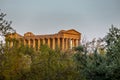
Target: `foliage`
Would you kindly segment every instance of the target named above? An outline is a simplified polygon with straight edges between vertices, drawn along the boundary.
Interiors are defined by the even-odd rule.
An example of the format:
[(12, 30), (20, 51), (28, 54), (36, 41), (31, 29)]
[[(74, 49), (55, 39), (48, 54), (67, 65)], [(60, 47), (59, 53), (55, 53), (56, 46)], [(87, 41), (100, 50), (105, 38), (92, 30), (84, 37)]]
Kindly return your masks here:
[(3, 48), (4, 52), (3, 50), (4, 53), (0, 55), (0, 56), (2, 59), (0, 61), (1, 61), (0, 66), (1, 64), (0, 69), (0, 75), (3, 75), (0, 77), (4, 77), (4, 79), (2, 80), (6, 79), (4, 80), (14, 80), (17, 79), (15, 80), (20, 79), (18, 78), (22, 76), (22, 72), (25, 72), (29, 70), (30, 68), (31, 61), (31, 57), (28, 55), (24, 53), (23, 49), (21, 49), (22, 47), (17, 48), (19, 47), (14, 47), (10, 48), (5, 46)]
[[(112, 59), (108, 59), (113, 61), (120, 58), (120, 29), (117, 28), (112, 25), (113, 26), (109, 29), (109, 33), (107, 34), (105, 38), (107, 45), (107, 54), (109, 58), (110, 58)], [(115, 60), (112, 60), (113, 59)]]
[(110, 71), (109, 76), (110, 76), (112, 80), (118, 80), (120, 76), (120, 71), (119, 73), (120, 67), (120, 29), (115, 27), (112, 25), (113, 26), (109, 29), (109, 33), (108, 33), (105, 38), (106, 40), (107, 46), (107, 50), (108, 64), (110, 67)]
[(37, 53), (34, 58), (32, 63), (31, 70), (31, 71), (26, 74), (24, 74), (24, 77), (23, 75), (22, 80), (34, 80), (32, 79), (37, 80), (73, 80), (77, 78), (77, 72), (75, 70), (74, 62), (72, 60), (69, 56), (68, 53), (59, 52), (61, 53), (59, 53), (53, 50), (52, 50), (45, 45), (43, 45), (40, 50), (41, 51)]
[(11, 23), (11, 21), (9, 22), (3, 18), (7, 15), (4, 13), (0, 12), (0, 34), (1, 36), (5, 36), (7, 34), (11, 32), (15, 32), (15, 31), (11, 26), (12, 21)]
[[(4, 73), (5, 74), (11, 74), (10, 68), (11, 68), (14, 66), (12, 65), (13, 63), (10, 63), (10, 65), (9, 65), (5, 63), (9, 63), (9, 59), (11, 57), (8, 57), (8, 53), (10, 52), (11, 53), (9, 49), (7, 47), (3, 46), (3, 43), (0, 43), (0, 79), (2, 79), (3, 80), (5, 77)], [(11, 20), (9, 23), (8, 21), (4, 19), (6, 15), (7, 14), (5, 14), (1, 12), (0, 13), (0, 37), (3, 37), (7, 34), (11, 32), (15, 32), (15, 31), (11, 26), (11, 22), (12, 24)], [(14, 62), (14, 58), (12, 58), (13, 60), (12, 61)], [(8, 76), (9, 75), (6, 75), (6, 79)]]
[(77, 46), (79, 47), (75, 47), (74, 50), (76, 51), (83, 52), (84, 50), (83, 46)]
[(76, 53), (74, 57), (75, 57), (76, 66), (77, 66), (76, 68), (79, 72), (80, 76), (81, 74), (83, 78), (84, 77), (88, 80), (105, 80), (105, 78), (106, 74), (105, 74), (107, 70), (106, 69), (106, 60), (105, 55), (98, 54), (97, 52), (94, 52), (94, 54), (89, 54), (91, 55), (81, 53), (77, 52), (79, 53)]
[(83, 52), (77, 52), (74, 57), (75, 63), (76, 61), (76, 67), (77, 65), (76, 69), (78, 70), (79, 74), (86, 78), (88, 80), (119, 80), (120, 74), (119, 69), (120, 71), (120, 29), (116, 28), (112, 26), (110, 29), (109, 33), (106, 35), (105, 39), (107, 46), (106, 45), (107, 51), (107, 53), (105, 54), (101, 54), (96, 50), (99, 48), (94, 48), (93, 51), (94, 51), (93, 54), (86, 53), (85, 51)]
[(76, 80), (78, 78), (78, 74), (75, 68), (75, 65), (72, 59), (72, 55), (68, 55), (70, 54), (66, 52), (62, 52), (57, 50), (52, 50), (45, 45), (41, 46), (41, 49), (38, 51), (34, 51), (34, 49), (22, 45), (18, 47), (15, 45), (12, 47), (3, 46), (3, 52), (0, 56), (1, 57), (0, 70), (0, 80)]
[(107, 44), (108, 49), (109, 48), (113, 45), (119, 41), (120, 37), (120, 29), (117, 28), (112, 25), (110, 29), (109, 28), (109, 33), (105, 36), (105, 40)]

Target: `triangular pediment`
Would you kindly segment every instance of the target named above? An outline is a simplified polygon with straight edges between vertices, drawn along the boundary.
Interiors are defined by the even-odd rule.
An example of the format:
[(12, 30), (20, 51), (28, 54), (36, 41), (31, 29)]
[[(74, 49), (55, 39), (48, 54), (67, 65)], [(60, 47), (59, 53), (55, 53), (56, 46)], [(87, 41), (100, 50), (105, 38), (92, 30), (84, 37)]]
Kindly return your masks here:
[(15, 38), (19, 38), (22, 37), (20, 34), (16, 33), (14, 34), (15, 36)]
[(31, 32), (28, 32), (23, 35), (26, 37), (34, 36), (35, 35)]
[(6, 37), (15, 38), (21, 38), (22, 36), (20, 34), (16, 33), (10, 33), (6, 35)]
[(73, 29), (71, 29), (66, 31), (63, 33), (74, 34), (82, 34), (77, 31)]

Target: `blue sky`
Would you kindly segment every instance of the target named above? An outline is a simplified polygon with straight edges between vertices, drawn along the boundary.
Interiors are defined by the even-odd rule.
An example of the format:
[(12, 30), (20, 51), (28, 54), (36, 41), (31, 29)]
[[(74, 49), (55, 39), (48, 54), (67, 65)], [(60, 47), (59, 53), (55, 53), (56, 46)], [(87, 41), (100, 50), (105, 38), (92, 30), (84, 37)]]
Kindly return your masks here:
[(67, 30), (68, 29), (75, 29), (80, 32), (81, 32), (83, 36), (85, 36), (87, 40), (90, 40), (94, 38), (103, 37), (107, 34), (109, 27), (110, 29), (111, 24), (113, 24), (117, 27), (120, 28), (120, 0), (0, 0), (0, 8), (3, 12), (7, 13), (6, 19), (12, 21), (12, 27), (15, 28), (18, 33), (23, 34), (28, 31), (30, 31), (34, 33), (35, 34), (49, 34), (56, 33), (60, 30), (63, 29)]

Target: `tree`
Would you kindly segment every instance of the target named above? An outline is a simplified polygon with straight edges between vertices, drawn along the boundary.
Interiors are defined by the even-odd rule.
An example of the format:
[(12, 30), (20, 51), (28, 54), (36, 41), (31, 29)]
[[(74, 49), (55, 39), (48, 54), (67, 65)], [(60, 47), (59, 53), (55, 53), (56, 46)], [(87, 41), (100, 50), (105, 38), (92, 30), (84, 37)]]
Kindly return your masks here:
[(31, 55), (34, 53), (32, 49), (25, 46), (22, 46), (18, 47), (14, 46), (11, 48), (4, 46), (3, 45), (3, 50), (4, 50), (3, 54), (0, 55), (1, 59), (0, 57), (1, 62), (0, 65), (0, 80), (17, 80), (21, 77), (23, 73), (30, 71), (31, 65), (32, 60)]
[[(15, 31), (11, 26), (11, 22), (12, 24), (11, 20), (10, 22), (4, 19), (6, 15), (5, 13), (1, 12), (1, 9), (0, 11), (0, 38), (3, 38), (4, 39), (6, 35), (10, 33), (14, 33)], [(0, 54), (3, 52), (3, 43), (2, 42), (4, 41), (0, 41)], [(0, 55), (0, 56), (1, 56), (2, 55)]]
[(7, 15), (4, 13), (0, 12), (0, 35), (3, 36), (4, 36), (10, 32), (15, 32), (15, 31), (11, 26), (12, 21), (11, 23), (11, 21), (9, 22), (3, 18)]
[(120, 71), (119, 73), (120, 69), (120, 28), (117, 28), (112, 25), (110, 29), (109, 28), (109, 33), (107, 34), (105, 38), (107, 45), (107, 62), (109, 63), (107, 63), (109, 67), (109, 71), (108, 75), (110, 76), (112, 80), (118, 80), (120, 76)]
[[(11, 27), (11, 23), (13, 22), (9, 21), (8, 21), (4, 19), (6, 15), (5, 13), (1, 12), (1, 9), (0, 12), (0, 38), (4, 38), (8, 33), (12, 33), (16, 31)], [(5, 69), (4, 67), (6, 66), (3, 66), (6, 60), (6, 58), (8, 54), (5, 53), (8, 52), (9, 48), (7, 51), (6, 49), (8, 48), (4, 46), (1, 40), (0, 42), (0, 80), (4, 80), (5, 77), (3, 73), (3, 69), (4, 71)], [(6, 70), (7, 70), (8, 69), (6, 69)]]
[[(112, 26), (109, 30), (109, 32), (104, 39), (105, 40), (107, 45), (106, 46), (107, 50), (106, 54), (103, 55), (99, 54), (98, 53), (96, 46), (95, 49), (91, 50), (94, 52), (91, 54), (88, 53), (90, 52), (86, 53), (85, 51), (83, 52), (78, 52), (76, 53), (74, 58), (76, 63), (77, 68), (76, 66), (76, 68), (79, 72), (80, 75), (81, 73), (84, 78), (85, 76), (85, 79), (90, 80), (119, 80), (120, 74), (119, 69), (120, 71), (120, 29), (117, 28), (112, 25)], [(93, 44), (94, 47), (94, 41), (95, 43), (94, 39), (91, 44)], [(84, 45), (83, 47), (85, 47)]]
[(107, 44), (108, 49), (109, 48), (116, 43), (117, 43), (120, 37), (120, 29), (117, 28), (112, 25), (111, 26), (110, 30), (109, 28), (109, 33), (105, 36), (105, 40)]
[(105, 36), (105, 40), (107, 44), (106, 48), (107, 46), (107, 52), (108, 56), (112, 56), (110, 57), (114, 56), (115, 57), (116, 56), (117, 58), (119, 53), (120, 55), (119, 51), (120, 53), (120, 44), (119, 46), (120, 42), (120, 29), (117, 28), (112, 25), (110, 29), (109, 28), (109, 33)]
[(31, 67), (31, 71), (24, 74), (24, 76), (22, 76), (20, 80), (34, 80), (32, 79), (37, 80), (76, 80), (77, 76), (77, 71), (75, 70), (75, 66), (73, 61), (71, 57), (67, 54), (69, 53), (64, 53), (57, 50), (51, 50), (48, 46), (44, 45), (42, 45), (40, 51), (37, 53), (33, 55), (33, 57)]

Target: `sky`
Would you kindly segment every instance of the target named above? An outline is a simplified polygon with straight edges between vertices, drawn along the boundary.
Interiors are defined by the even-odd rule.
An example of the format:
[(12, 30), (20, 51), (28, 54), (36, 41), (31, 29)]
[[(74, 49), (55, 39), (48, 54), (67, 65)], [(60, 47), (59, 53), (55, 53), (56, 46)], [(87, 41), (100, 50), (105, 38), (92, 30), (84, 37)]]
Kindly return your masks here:
[(120, 28), (120, 0), (0, 0), (0, 10), (8, 15), (5, 17), (8, 21), (12, 21), (12, 25), (11, 25), (18, 33), (23, 35), (24, 33), (28, 32), (32, 32), (35, 34), (52, 34), (56, 33), (61, 30), (63, 30), (74, 29), (78, 31), (82, 34), (82, 38), (86, 38), (86, 40), (91, 40), (94, 38), (104, 37), (107, 33), (112, 24), (116, 27)]

